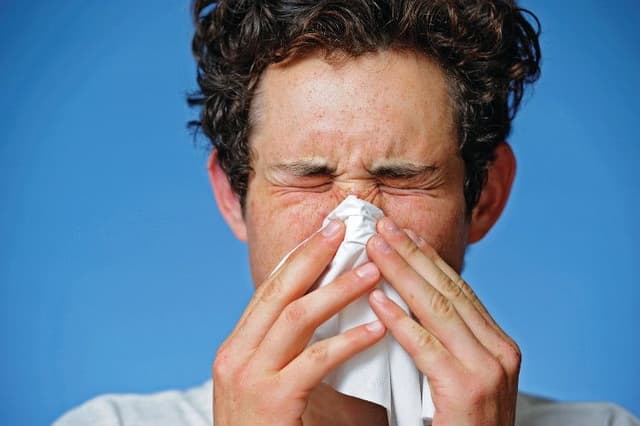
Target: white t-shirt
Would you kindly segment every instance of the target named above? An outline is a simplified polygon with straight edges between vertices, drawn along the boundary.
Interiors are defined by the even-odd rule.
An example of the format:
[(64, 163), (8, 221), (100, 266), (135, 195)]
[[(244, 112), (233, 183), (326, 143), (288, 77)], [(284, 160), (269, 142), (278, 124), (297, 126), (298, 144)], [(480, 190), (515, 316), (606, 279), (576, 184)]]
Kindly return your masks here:
[[(183, 391), (168, 391), (145, 395), (129, 394), (118, 394), (99, 396), (75, 408), (53, 423), (54, 426), (212, 426), (212, 381), (210, 380), (199, 386)], [(560, 403), (523, 394), (518, 394), (516, 426), (640, 426), (640, 420), (619, 406), (607, 403)]]

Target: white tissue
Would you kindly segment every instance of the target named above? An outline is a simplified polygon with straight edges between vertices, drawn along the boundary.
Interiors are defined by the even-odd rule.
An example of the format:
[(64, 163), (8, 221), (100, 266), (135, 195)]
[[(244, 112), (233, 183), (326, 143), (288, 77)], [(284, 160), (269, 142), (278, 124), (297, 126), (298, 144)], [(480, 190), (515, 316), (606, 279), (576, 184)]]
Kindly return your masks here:
[[(410, 357), (388, 332), (385, 337), (375, 345), (344, 363), (325, 378), (325, 382), (341, 393), (376, 403), (386, 408), (390, 425), (407, 426), (422, 426), (430, 423), (434, 413), (434, 409), (427, 380), (418, 370)], [(324, 221), (323, 228), (333, 219), (343, 220), (346, 225), (345, 237), (329, 267), (317, 284), (318, 288), (328, 284), (341, 274), (367, 262), (366, 243), (376, 232), (376, 221), (384, 215), (382, 211), (374, 205), (350, 195), (330, 213)], [(313, 337), (312, 342), (334, 336), (356, 326), (377, 320), (376, 316), (372, 310), (365, 295), (351, 304), (319, 327)], [(379, 288), (408, 313), (408, 307), (391, 286), (386, 281), (381, 280)]]

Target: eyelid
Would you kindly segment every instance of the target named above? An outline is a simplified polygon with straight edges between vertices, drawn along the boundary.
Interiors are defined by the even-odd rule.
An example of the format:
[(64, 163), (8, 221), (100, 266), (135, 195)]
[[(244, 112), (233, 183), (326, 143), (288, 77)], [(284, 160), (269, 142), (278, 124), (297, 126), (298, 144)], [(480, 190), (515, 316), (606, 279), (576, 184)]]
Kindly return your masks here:
[(333, 180), (333, 177), (329, 176), (330, 175), (323, 174), (317, 173), (319, 174), (297, 175), (293, 175), (289, 176), (289, 179), (293, 181), (318, 181), (322, 180), (326, 181)]
[(383, 184), (379, 184), (378, 186), (383, 189), (403, 190), (413, 190), (420, 189), (419, 187), (415, 186), (406, 186), (408, 185), (403, 186), (395, 185)]
[(424, 182), (418, 182), (420, 181), (419, 177), (409, 177), (411, 178), (403, 177), (382, 177), (378, 179), (379, 185), (383, 186), (387, 186), (399, 188), (410, 187), (417, 187), (424, 186)]
[(378, 185), (383, 191), (390, 192), (401, 192), (406, 193), (411, 191), (423, 193), (437, 189), (443, 183), (441, 179), (435, 179), (432, 177), (425, 179), (421, 177), (416, 177), (412, 178), (378, 178)]
[(288, 191), (299, 192), (308, 192), (319, 193), (328, 191), (332, 189), (333, 185), (330, 181), (322, 184), (316, 185), (308, 185), (304, 186), (300, 185), (288, 185), (285, 187)]
[(287, 187), (292, 188), (298, 188), (302, 190), (307, 190), (320, 189), (331, 186), (334, 180), (325, 175), (316, 175), (296, 176), (290, 175), (279, 180), (279, 186)]
[(429, 190), (428, 189), (412, 187), (402, 188), (393, 187), (384, 185), (380, 185), (379, 188), (381, 192), (391, 195), (396, 196), (408, 196), (422, 194), (428, 194)]

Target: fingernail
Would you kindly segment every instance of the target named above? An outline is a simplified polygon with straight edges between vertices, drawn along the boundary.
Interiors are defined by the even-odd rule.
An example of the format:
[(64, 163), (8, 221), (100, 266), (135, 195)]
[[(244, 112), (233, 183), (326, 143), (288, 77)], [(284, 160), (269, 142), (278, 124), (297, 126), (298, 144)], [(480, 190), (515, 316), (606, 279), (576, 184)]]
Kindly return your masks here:
[(387, 232), (395, 234), (400, 232), (400, 230), (397, 226), (390, 218), (386, 217), (383, 220), (383, 227)]
[(378, 332), (382, 331), (385, 328), (381, 321), (377, 320), (366, 324), (366, 326), (365, 326), (368, 331), (373, 332)]
[(329, 238), (334, 236), (339, 233), (340, 228), (340, 224), (336, 221), (330, 221), (322, 230), (322, 235), (325, 237)]
[(373, 237), (374, 239), (373, 243), (375, 248), (384, 253), (388, 253), (391, 252), (391, 248), (385, 240), (381, 236), (377, 235)]
[(371, 293), (371, 294), (374, 300), (378, 301), (376, 302), (384, 303), (386, 300), (387, 299), (385, 295), (381, 290), (377, 289)]
[(377, 268), (373, 263), (369, 262), (357, 268), (355, 272), (358, 277), (363, 278), (372, 278), (377, 275), (378, 270)]

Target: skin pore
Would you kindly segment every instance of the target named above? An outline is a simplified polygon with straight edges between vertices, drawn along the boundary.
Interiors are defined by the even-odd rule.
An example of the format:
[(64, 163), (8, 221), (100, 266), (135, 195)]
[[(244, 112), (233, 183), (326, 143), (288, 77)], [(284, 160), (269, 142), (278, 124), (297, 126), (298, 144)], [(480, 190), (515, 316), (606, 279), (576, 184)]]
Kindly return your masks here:
[[(468, 289), (447, 296), (447, 280), (458, 286), (466, 245), (481, 239), (497, 220), (507, 200), (515, 170), (515, 161), (508, 144), (499, 145), (478, 205), (467, 216), (463, 190), (464, 164), (459, 154), (451, 101), (442, 69), (423, 55), (389, 50), (338, 61), (329, 61), (320, 53), (266, 68), (252, 107), (251, 145), (253, 174), (250, 179), (244, 212), (213, 152), (209, 164), (210, 177), (219, 209), (236, 236), (248, 243), (252, 277), (257, 291), (245, 314), (219, 354), (213, 369), (223, 396), (214, 410), (216, 417), (262, 404), (275, 411), (278, 391), (271, 383), (282, 375), (262, 366), (274, 357), (255, 345), (272, 326), (260, 346), (288, 333), (273, 331), (287, 322), (287, 316), (274, 318), (295, 304), (293, 295), (277, 309), (267, 306), (295, 285), (283, 279), (266, 279), (284, 255), (319, 228), (325, 216), (351, 193), (380, 207), (399, 228), (410, 229), (426, 256), (407, 245), (408, 238), (379, 223), (379, 231), (394, 249), (378, 251), (370, 241), (367, 249), (372, 260), (394, 287), (403, 287), (404, 294), (417, 293), (411, 303), (428, 332), (407, 323), (391, 304), (373, 304), (374, 310), (402, 345), (411, 346), (420, 333), (436, 332), (435, 347), (423, 354), (409, 350), (434, 386), (436, 407), (441, 410), (440, 422), (451, 423), (463, 418), (471, 424), (482, 418), (496, 418), (496, 411), (512, 418), (519, 360), (516, 350)], [(294, 421), (303, 410), (305, 424), (387, 424), (384, 408), (339, 394), (326, 386), (316, 386), (313, 391), (303, 390), (282, 398)], [(432, 304), (434, 288), (456, 303), (442, 318)], [(253, 396), (239, 388), (234, 375), (251, 378)], [(500, 350), (513, 359), (505, 377), (497, 360), (504, 358)], [(472, 402), (458, 398), (471, 386), (480, 390)], [(298, 349), (289, 351), (285, 359), (298, 356), (306, 338), (296, 339)], [(421, 275), (433, 273), (435, 254), (439, 282)], [(436, 373), (425, 370), (442, 362)], [(241, 336), (252, 334), (253, 343)], [(331, 420), (321, 417), (333, 412)], [(262, 402), (265, 394), (274, 398)], [(480, 409), (469, 412), (469, 405)], [(257, 392), (263, 386), (270, 391)]]

